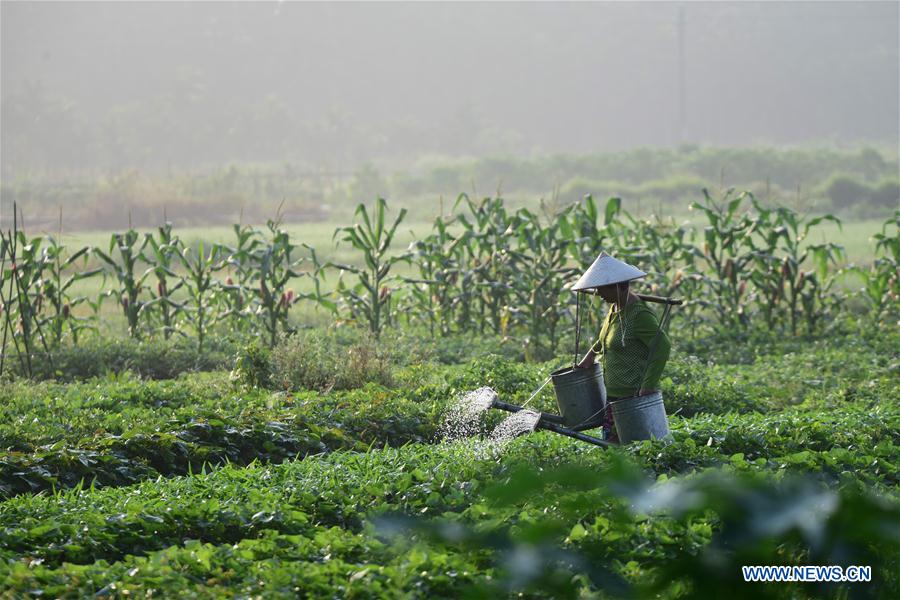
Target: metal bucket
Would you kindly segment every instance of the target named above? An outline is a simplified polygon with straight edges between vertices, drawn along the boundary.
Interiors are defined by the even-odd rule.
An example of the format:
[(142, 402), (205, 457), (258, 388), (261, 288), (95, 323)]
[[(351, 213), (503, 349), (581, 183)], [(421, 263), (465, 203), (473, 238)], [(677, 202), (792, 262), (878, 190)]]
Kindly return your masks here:
[(622, 444), (637, 440), (670, 438), (666, 415), (661, 392), (655, 392), (650, 394), (612, 401), (611, 404), (617, 432)]
[(591, 423), (600, 424), (606, 404), (606, 393), (601, 366), (595, 363), (592, 367), (584, 368), (576, 368), (568, 367), (554, 371), (551, 375), (557, 400), (558, 408), (566, 426), (573, 427), (583, 424), (590, 419)]

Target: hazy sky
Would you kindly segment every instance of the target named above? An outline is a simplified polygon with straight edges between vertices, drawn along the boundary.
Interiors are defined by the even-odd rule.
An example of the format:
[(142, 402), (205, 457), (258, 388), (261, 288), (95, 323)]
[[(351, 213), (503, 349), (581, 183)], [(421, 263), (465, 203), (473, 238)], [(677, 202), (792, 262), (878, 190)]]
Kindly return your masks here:
[[(460, 3), (6, 2), (2, 2), (3, 163), (83, 166), (121, 161), (158, 162), (337, 158), (349, 162), (395, 157), (411, 160), (425, 153), (468, 154), (598, 151), (684, 141), (719, 144), (876, 141), (896, 144), (900, 138), (900, 6), (899, 2), (713, 3)], [(679, 117), (679, 72), (684, 72), (684, 122)], [(51, 148), (55, 139), (66, 147), (79, 146), (78, 152)], [(679, 53), (679, 12), (684, 16)]]

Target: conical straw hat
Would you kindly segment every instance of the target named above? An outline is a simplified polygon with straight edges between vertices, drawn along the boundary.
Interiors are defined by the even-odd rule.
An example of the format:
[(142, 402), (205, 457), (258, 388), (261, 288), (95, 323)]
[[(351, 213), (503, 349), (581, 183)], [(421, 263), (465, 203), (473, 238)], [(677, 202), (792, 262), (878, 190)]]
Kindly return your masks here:
[(588, 269), (572, 287), (573, 291), (582, 291), (613, 284), (629, 281), (648, 275), (639, 269), (602, 252)]

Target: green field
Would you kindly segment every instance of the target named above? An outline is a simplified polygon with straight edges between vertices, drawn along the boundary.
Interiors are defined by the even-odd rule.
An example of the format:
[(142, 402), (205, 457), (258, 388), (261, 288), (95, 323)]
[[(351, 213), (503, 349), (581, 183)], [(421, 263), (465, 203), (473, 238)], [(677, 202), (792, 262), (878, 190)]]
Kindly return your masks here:
[[(698, 357), (690, 346), (677, 345), (663, 385), (675, 443), (646, 442), (608, 451), (548, 433), (531, 434), (499, 446), (476, 440), (444, 442), (437, 433), (446, 408), (464, 391), (491, 384), (504, 400), (522, 403), (556, 362), (528, 365), (490, 355), (477, 358), (487, 347), (469, 342), (450, 365), (421, 359), (422, 353), (393, 349), (392, 383), (328, 392), (236, 387), (225, 371), (189, 373), (156, 382), (123, 376), (68, 383), (11, 383), (3, 386), (0, 527), (0, 593), (6, 596), (240, 596), (451, 597), (518, 592), (537, 597), (651, 595), (656, 588), (671, 596), (709, 597), (738, 588), (756, 596), (818, 597), (817, 587), (739, 584), (741, 561), (784, 564), (852, 561), (873, 567), (873, 583), (865, 584), (866, 595), (889, 597), (897, 592), (897, 472), (900, 408), (897, 403), (896, 327), (877, 336), (752, 348), (757, 357), (741, 363), (728, 362), (714, 346)], [(701, 503), (684, 515), (676, 503), (666, 510), (666, 491), (677, 489)], [(509, 552), (528, 553), (539, 549), (546, 555), (524, 570), (507, 561)], [(725, 518), (734, 511), (763, 529), (735, 545), (724, 540), (745, 531), (746, 521)], [(806, 473), (832, 482), (827, 488), (793, 479)], [(715, 580), (699, 560), (718, 555)], [(535, 406), (551, 411), (553, 393), (541, 393)], [(814, 545), (807, 533), (821, 530), (828, 534), (826, 545)], [(807, 502), (828, 502), (829, 512), (805, 512)], [(839, 559), (828, 554), (841, 547), (855, 550)], [(482, 427), (490, 428), (501, 416), (492, 413)], [(657, 506), (635, 512), (628, 502)]]
[[(351, 235), (335, 250), (332, 233), (349, 222), (259, 230), (233, 250), (229, 228), (173, 230), (180, 242), (159, 231), (126, 231), (108, 254), (108, 232), (66, 237), (66, 248), (4, 236), (0, 444), (0, 598), (40, 597), (349, 598), (722, 598), (893, 598), (900, 595), (900, 393), (896, 219), (835, 225), (815, 222), (789, 209), (739, 209), (746, 200), (725, 194), (690, 212), (691, 223), (646, 221), (628, 214), (618, 201), (585, 200), (564, 213), (536, 214), (488, 197), (435, 222), (398, 222), (382, 203), (358, 211)], [(505, 402), (557, 413), (552, 385), (533, 395), (550, 372), (569, 365), (597, 335), (605, 308), (597, 297), (578, 303), (567, 285), (593, 261), (600, 245), (651, 271), (636, 290), (683, 298), (668, 329), (673, 351), (660, 381), (671, 437), (602, 446), (527, 427), (499, 437), (518, 417), (467, 402), (468, 393), (488, 386)], [(742, 565), (862, 567), (865, 581), (755, 583), (745, 582)], [(321, 261), (349, 264), (339, 288), (337, 268), (295, 263), (300, 241), (317, 247)], [(89, 267), (103, 265), (104, 275), (74, 281), (81, 263), (55, 270), (84, 245)], [(104, 291), (111, 297), (95, 315), (76, 296)], [(162, 251), (141, 250), (146, 234)], [(400, 260), (413, 242), (417, 254)]]

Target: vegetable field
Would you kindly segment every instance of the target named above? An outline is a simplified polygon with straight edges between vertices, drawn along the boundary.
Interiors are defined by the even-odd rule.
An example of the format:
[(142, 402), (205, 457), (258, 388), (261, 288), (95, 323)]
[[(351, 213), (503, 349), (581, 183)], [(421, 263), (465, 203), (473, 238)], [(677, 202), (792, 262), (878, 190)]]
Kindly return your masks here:
[[(499, 197), (476, 201), (463, 196), (407, 247), (394, 242), (406, 215), (381, 201), (357, 209), (354, 222), (333, 232), (343, 261), (291, 238), (277, 218), (261, 228), (236, 224), (231, 243), (187, 243), (167, 224), (152, 233), (118, 232), (102, 246), (64, 247), (52, 236), (33, 236), (17, 227), (2, 236), (0, 412), (0, 597), (394, 598), (469, 597), (597, 598), (896, 598), (900, 593), (900, 332), (898, 328), (898, 215), (884, 223), (865, 262), (847, 265), (840, 239), (810, 242), (829, 215), (810, 216), (733, 192), (717, 198), (704, 194), (693, 206), (701, 226), (630, 216), (615, 198), (599, 204), (591, 198), (560, 210), (509, 210)], [(465, 392), (489, 385), (507, 402), (523, 404), (551, 371), (573, 362), (575, 297), (567, 287), (602, 248), (652, 273), (637, 290), (686, 300), (671, 321), (672, 354), (661, 383), (673, 438), (602, 449), (543, 431), (496, 443), (487, 437), (504, 415), (489, 413), (464, 436), (446, 437), (445, 414)], [(871, 582), (746, 583), (742, 565), (871, 566)], [(595, 336), (605, 306), (582, 300), (583, 340)], [(534, 409), (556, 410), (549, 387), (532, 400)], [(323, 314), (330, 325), (311, 327), (308, 310)]]

